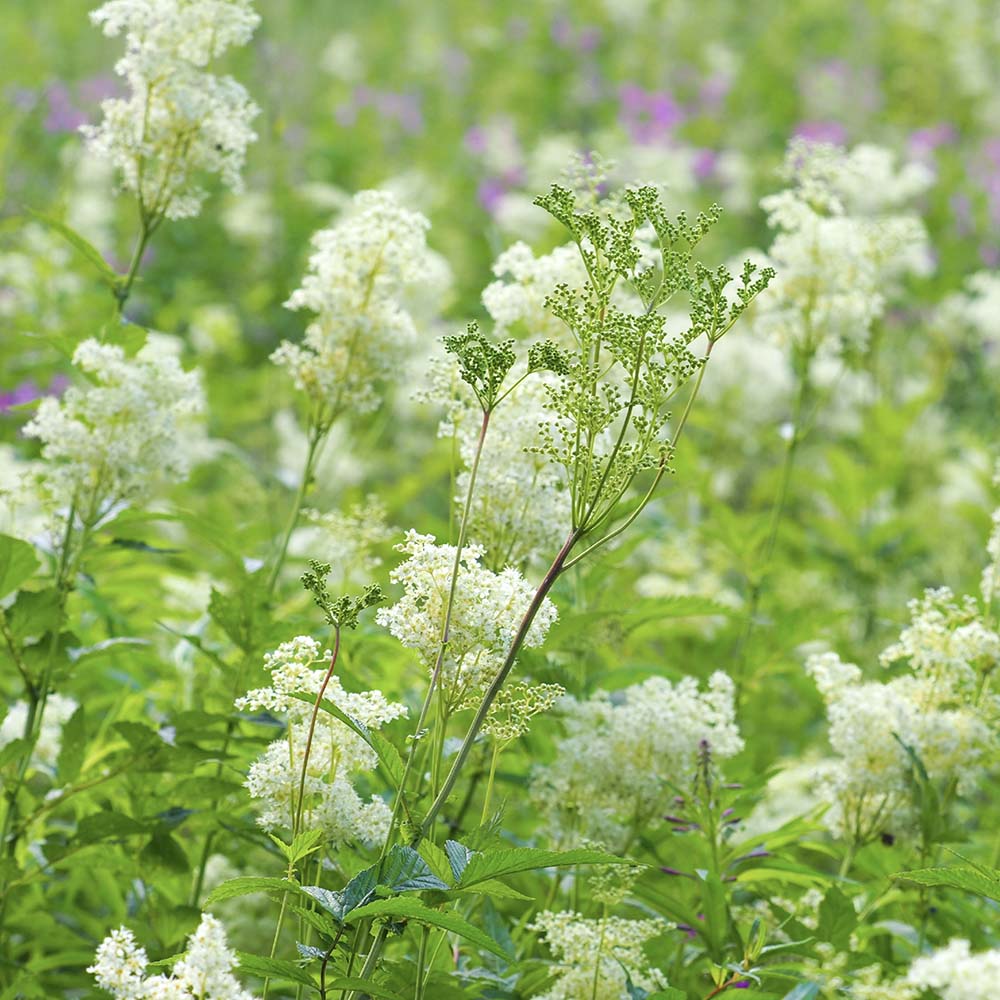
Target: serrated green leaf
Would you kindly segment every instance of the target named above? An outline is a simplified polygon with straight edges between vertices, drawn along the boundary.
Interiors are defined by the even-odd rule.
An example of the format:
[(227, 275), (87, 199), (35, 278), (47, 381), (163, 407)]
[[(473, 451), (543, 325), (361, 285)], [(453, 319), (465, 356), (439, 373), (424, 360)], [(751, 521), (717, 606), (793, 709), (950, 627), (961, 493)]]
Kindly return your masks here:
[(417, 890), (432, 889), (449, 889), (450, 885), (434, 875), (427, 863), (413, 848), (406, 845), (395, 845), (389, 852), (384, 863), (380, 884), (387, 885), (398, 893)]
[(402, 920), (410, 920), (454, 933), (468, 941), (504, 959), (511, 958), (500, 945), (481, 930), (470, 923), (456, 913), (431, 909), (414, 897), (401, 897), (382, 900), (377, 900), (355, 910), (346, 918), (348, 922), (353, 923), (361, 919), (380, 917), (390, 917)]
[(474, 853), (460, 843), (453, 840), (445, 840), (444, 850), (448, 860), (452, 875), (457, 883), (460, 879)]
[(36, 571), (40, 564), (33, 546), (23, 540), (0, 533), (0, 598), (7, 596), (15, 590)]
[(439, 878), (446, 882), (453, 877), (452, 869), (447, 854), (440, 846), (428, 840), (421, 843), (420, 848), (420, 853), (427, 863), (431, 871)]
[(858, 923), (856, 912), (852, 903), (836, 886), (831, 886), (827, 891), (820, 905), (818, 913), (819, 921), (816, 934), (820, 939), (831, 943), (841, 952), (849, 951), (850, 938)]
[(317, 985), (315, 978), (304, 969), (292, 962), (244, 953), (238, 952), (239, 969), (245, 973), (263, 978), (283, 980), (301, 984), (314, 989)]
[(484, 881), (518, 873), (551, 867), (598, 864), (634, 864), (636, 863), (605, 852), (588, 849), (578, 849), (567, 851), (557, 851), (535, 848), (515, 848), (474, 853), (464, 869), (458, 887), (463, 889)]
[(209, 904), (254, 893), (275, 891), (279, 892), (292, 891), (298, 892), (300, 888), (297, 884), (288, 880), (274, 877), (256, 876), (242, 876), (227, 881), (213, 889), (205, 899), (205, 903)]
[(1000, 901), (1000, 872), (993, 873), (990, 869), (978, 870), (970, 866), (955, 866), (907, 871), (896, 873), (891, 876), (894, 880), (907, 881), (926, 886), (937, 886), (955, 888), (974, 893), (996, 901)]

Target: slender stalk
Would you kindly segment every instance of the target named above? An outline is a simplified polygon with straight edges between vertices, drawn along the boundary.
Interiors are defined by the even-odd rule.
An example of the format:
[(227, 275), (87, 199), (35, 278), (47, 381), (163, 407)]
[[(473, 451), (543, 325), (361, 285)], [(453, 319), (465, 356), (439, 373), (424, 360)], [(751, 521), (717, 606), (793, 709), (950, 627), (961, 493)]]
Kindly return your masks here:
[(448, 595), (438, 648), (438, 652), (432, 672), (431, 680), (425, 696), (406, 758), (398, 792), (395, 798), (389, 831), (382, 848), (380, 859), (386, 856), (398, 824), (407, 782), (412, 769), (420, 734), (425, 726), (434, 694), (439, 684), (449, 639), (452, 616), (462, 555), (465, 544), (472, 501), (482, 454), (492, 412), (485, 409), (475, 451), (460, 524)]
[(341, 636), (340, 627), (334, 626), (334, 646), (331, 657), (329, 667), (318, 692), (311, 716), (300, 776), (296, 809), (292, 827), (292, 842), (301, 830), (301, 825), (304, 806), (304, 790), (312, 744), (319, 710), (326, 690), (335, 670), (340, 648)]
[(489, 814), (489, 809), (494, 783), (497, 763), (500, 750), (500, 746), (499, 741), (494, 740), (493, 748), (482, 812), (481, 817), (481, 825), (485, 825)]
[(439, 793), (430, 807), (414, 837), (413, 847), (425, 837), (450, 795), (493, 703), (514, 665), (536, 615), (547, 595), (563, 570), (565, 561), (579, 537), (578, 531), (571, 531), (535, 593), (525, 613), (503, 664), (487, 690)]
[(303, 503), (314, 473), (314, 469), (320, 446), (326, 435), (326, 429), (314, 422), (309, 430), (307, 456), (302, 475), (282, 537), (279, 549), (268, 578), (267, 587), (268, 598), (272, 597), (279, 576), (285, 561), (291, 537), (297, 525)]
[(773, 556), (782, 519), (787, 503), (796, 454), (804, 436), (803, 421), (811, 389), (809, 376), (812, 358), (812, 352), (804, 352), (798, 366), (798, 387), (792, 415), (792, 429), (783, 458), (779, 488), (770, 514), (768, 530), (761, 558), (755, 576), (750, 582), (750, 599), (744, 626), (735, 650), (736, 667), (734, 671), (734, 678), (738, 694), (742, 691), (749, 649), (763, 592), (763, 578)]

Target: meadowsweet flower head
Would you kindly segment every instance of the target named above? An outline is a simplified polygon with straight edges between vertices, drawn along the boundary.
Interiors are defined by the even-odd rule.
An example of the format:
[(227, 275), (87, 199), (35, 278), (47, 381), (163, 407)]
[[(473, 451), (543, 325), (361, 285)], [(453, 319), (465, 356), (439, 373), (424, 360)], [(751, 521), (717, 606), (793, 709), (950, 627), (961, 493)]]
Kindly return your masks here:
[[(272, 742), (261, 757), (251, 766), (246, 783), (252, 797), (260, 801), (259, 825), (268, 830), (292, 827), (306, 748), (312, 705), (295, 697), (296, 693), (315, 698), (322, 686), (331, 654), (309, 636), (295, 637), (264, 657), (272, 678), (271, 686), (251, 691), (235, 703), (240, 710), (262, 710), (285, 714), (288, 720), (287, 738)], [(378, 766), (375, 752), (351, 729), (333, 716), (321, 714), (314, 734), (306, 772), (303, 817), (307, 829), (321, 829), (333, 848), (354, 840), (371, 845), (379, 843), (388, 833), (390, 810), (377, 795), (365, 803), (354, 788), (354, 780)], [(324, 696), (353, 719), (374, 730), (406, 714), (405, 706), (387, 701), (380, 691), (346, 692), (335, 675), (329, 679)]]
[(486, 287), (482, 294), (483, 305), (494, 321), (499, 336), (518, 328), (533, 337), (560, 340), (567, 337), (566, 325), (545, 308), (545, 299), (560, 283), (579, 288), (586, 280), (586, 272), (577, 247), (571, 244), (559, 247), (548, 254), (537, 257), (525, 243), (517, 242), (502, 253), (492, 267), (497, 280)]
[(1000, 635), (983, 621), (977, 601), (969, 595), (958, 600), (948, 587), (926, 590), (922, 597), (909, 602), (911, 624), (903, 630), (898, 641), (883, 652), (879, 660), (885, 665), (906, 659), (914, 673), (936, 681), (949, 691), (971, 697), (981, 676), (1000, 664)]
[(260, 21), (249, 0), (112, 0), (91, 13), (91, 20), (109, 36), (125, 35), (126, 52), (116, 65), (116, 72), (128, 82), (130, 96), (102, 102), (103, 120), (99, 125), (82, 127), (90, 148), (111, 160), (121, 173), (123, 186), (137, 196), (145, 224), (150, 225), (163, 218), (178, 219), (197, 215), (207, 193), (201, 185), (203, 175), (216, 173), (231, 190), (239, 190), (246, 149), (256, 136), (250, 125), (258, 110), (242, 86), (230, 77), (217, 77), (204, 68), (231, 46), (245, 44)]
[(23, 434), (43, 442), (42, 455), (47, 464), (39, 479), (42, 493), (54, 507), (76, 506), (78, 515), (92, 525), (116, 503), (142, 501), (150, 496), (160, 481), (181, 481), (187, 476), (190, 449), (185, 446), (183, 435), (187, 421), (203, 409), (203, 397), (198, 372), (184, 372), (175, 356), (148, 342), (134, 358), (127, 358), (122, 348), (90, 339), (78, 344), (72, 362), (89, 378), (89, 387), (71, 386), (60, 399), (43, 398), (34, 418), (24, 427)]
[[(469, 512), (468, 533), (485, 547), (487, 562), (494, 568), (524, 564), (534, 558), (550, 558), (565, 538), (570, 526), (570, 499), (560, 472), (540, 451), (542, 425), (551, 427), (554, 418), (546, 406), (548, 384), (543, 376), (534, 376), (525, 380), (493, 414), (481, 457)], [(454, 501), (459, 512), (465, 504), (480, 428), (481, 408), (468, 398), (442, 422), (438, 435), (455, 433), (464, 470), (457, 477)]]
[[(452, 708), (489, 685), (499, 671), (522, 618), (535, 591), (516, 569), (509, 567), (496, 573), (480, 565), (485, 551), (475, 544), (464, 547), (458, 571), (448, 642), (442, 665), (442, 688)], [(437, 659), (456, 551), (454, 546), (437, 544), (432, 536), (409, 531), (397, 549), (409, 557), (389, 575), (393, 583), (403, 584), (404, 594), (393, 607), (380, 609), (375, 618), (408, 648), (415, 649), (430, 670)], [(524, 643), (529, 648), (539, 647), (557, 616), (556, 607), (546, 598), (535, 617)]]
[(991, 729), (962, 687), (947, 683), (944, 675), (917, 672), (883, 683), (864, 681), (857, 665), (842, 662), (834, 652), (809, 657), (806, 667), (826, 702), (830, 743), (838, 758), (819, 770), (818, 779), (836, 806), (825, 816), (834, 829), (858, 843), (865, 843), (887, 829), (904, 834), (913, 828), (916, 821), (911, 792), (912, 760), (906, 748), (915, 753), (932, 781), (956, 780), (960, 794), (973, 787), (980, 772), (980, 763), (991, 739)]
[(397, 533), (387, 524), (385, 507), (377, 497), (370, 496), (362, 503), (354, 504), (346, 510), (322, 511), (307, 507), (302, 512), (303, 526), (293, 534), (289, 550), (291, 554), (299, 556), (317, 555), (332, 566), (333, 579), (345, 582), (362, 583), (370, 579), (372, 571), (383, 562), (375, 551)]
[(304, 309), (315, 314), (300, 346), (284, 340), (270, 359), (290, 373), (297, 389), (305, 393), (318, 412), (336, 413), (347, 403), (357, 412), (372, 411), (379, 403), (375, 384), (393, 373), (416, 334), (413, 320), (406, 307), (405, 293), (424, 279), (432, 265), (424, 237), (430, 223), (421, 215), (403, 208), (390, 192), (369, 190), (357, 193), (345, 215), (332, 227), (315, 233), (308, 273), (285, 305), (292, 310)]
[(537, 770), (531, 787), (535, 799), (547, 813), (556, 836), (581, 834), (615, 845), (628, 836), (628, 824), (656, 823), (677, 789), (692, 783), (702, 749), (707, 744), (715, 761), (733, 756), (744, 747), (735, 722), (734, 685), (726, 673), (718, 672), (711, 676), (706, 691), (700, 691), (696, 679), (687, 677), (674, 684), (659, 676), (610, 695), (603, 691), (582, 702), (567, 697), (559, 707), (567, 736), (560, 742), (554, 762)]
[(244, 990), (232, 973), (237, 964), (236, 954), (229, 948), (224, 928), (216, 917), (203, 913), (198, 929), (188, 939), (186, 953), (174, 966), (172, 975), (144, 976), (149, 961), (145, 950), (138, 945), (132, 932), (123, 927), (111, 932), (98, 947), (95, 963), (86, 970), (93, 975), (101, 988), (113, 994), (116, 1000), (253, 1000), (252, 994)]
[(925, 230), (916, 216), (898, 212), (903, 204), (929, 186), (933, 176), (922, 166), (910, 164), (896, 172), (891, 154), (873, 146), (860, 146), (851, 151), (796, 141), (789, 148), (782, 175), (792, 186), (761, 201), (776, 236), (767, 255), (778, 276), (766, 296), (761, 297), (754, 321), (758, 330), (782, 344), (790, 344), (811, 354), (820, 349), (836, 355), (843, 347), (864, 348), (873, 324), (886, 310), (887, 297), (903, 275), (928, 271), (930, 261)]
[(651, 991), (665, 988), (668, 982), (660, 971), (652, 967), (643, 949), (644, 945), (667, 929), (667, 924), (656, 920), (631, 920), (614, 917), (587, 919), (578, 913), (542, 911), (528, 928), (544, 936), (557, 961), (558, 979), (545, 993), (535, 995), (534, 1000), (590, 1000), (595, 996), (608, 1000), (628, 1000), (627, 979), (631, 978), (633, 985)]
[(968, 940), (954, 939), (946, 946), (914, 960), (904, 982), (924, 990), (933, 990), (943, 1000), (978, 1000), (993, 993), (1000, 974), (1000, 949), (993, 949), (973, 954)]

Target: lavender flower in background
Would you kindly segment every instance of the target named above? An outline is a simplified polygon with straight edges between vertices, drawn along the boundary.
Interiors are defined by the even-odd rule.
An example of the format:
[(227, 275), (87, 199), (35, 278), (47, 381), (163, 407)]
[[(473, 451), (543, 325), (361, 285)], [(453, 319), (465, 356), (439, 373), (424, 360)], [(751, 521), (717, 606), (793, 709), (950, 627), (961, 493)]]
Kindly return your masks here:
[(793, 131), (793, 136), (811, 143), (839, 146), (846, 145), (848, 133), (846, 127), (840, 122), (829, 120), (801, 121)]
[(0, 414), (5, 414), (16, 408), (36, 401), (46, 396), (59, 397), (69, 385), (69, 379), (65, 375), (59, 374), (52, 378), (47, 389), (42, 390), (33, 379), (28, 379), (18, 384), (12, 391), (0, 391)]
[(635, 84), (629, 83), (619, 87), (619, 121), (629, 134), (633, 142), (644, 145), (666, 142), (670, 139), (675, 129), (684, 121), (686, 116), (682, 107), (666, 91), (647, 91)]

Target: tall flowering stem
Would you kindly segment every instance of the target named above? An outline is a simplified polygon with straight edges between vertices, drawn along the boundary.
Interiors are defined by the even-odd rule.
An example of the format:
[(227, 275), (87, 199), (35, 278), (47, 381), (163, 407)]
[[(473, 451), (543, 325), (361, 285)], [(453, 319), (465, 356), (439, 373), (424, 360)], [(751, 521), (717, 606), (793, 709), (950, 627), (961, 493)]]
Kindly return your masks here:
[[(420, 734), (426, 723), (435, 690), (439, 687), (445, 655), (447, 648), (462, 556), (465, 545), (470, 511), (480, 462), (493, 408), (483, 408), (483, 415), (460, 524), (448, 598), (442, 622), (440, 643), (431, 678), (416, 725), (415, 734)], [(385, 857), (389, 849), (398, 823), (403, 801), (403, 796), (416, 754), (418, 740), (414, 738), (411, 743), (405, 762), (400, 785), (400, 791), (395, 800), (389, 834), (382, 846), (381, 857)]]

